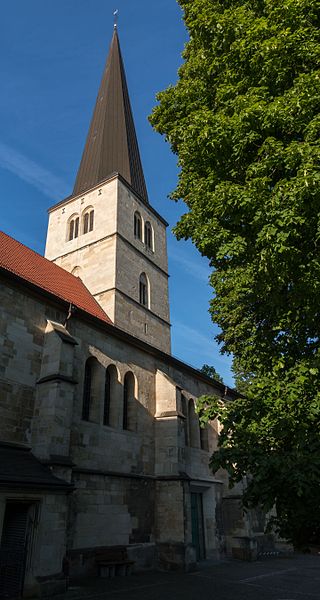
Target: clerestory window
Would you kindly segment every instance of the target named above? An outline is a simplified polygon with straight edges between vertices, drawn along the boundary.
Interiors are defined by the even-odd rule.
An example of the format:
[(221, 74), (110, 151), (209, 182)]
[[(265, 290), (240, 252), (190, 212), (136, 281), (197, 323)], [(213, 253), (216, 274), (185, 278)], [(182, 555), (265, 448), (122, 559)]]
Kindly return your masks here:
[(194, 448), (200, 448), (200, 435), (199, 420), (197, 415), (195, 411), (195, 406), (194, 402), (191, 398), (189, 401), (188, 407), (189, 433), (188, 431), (189, 442), (190, 446)]
[(89, 358), (86, 362), (85, 367), (83, 394), (82, 415), (82, 420), (89, 421), (90, 416), (90, 412), (92, 397), (92, 376), (93, 372), (92, 363), (92, 359)]
[(134, 376), (132, 372), (127, 372), (124, 379), (123, 390), (123, 420), (122, 424), (124, 430), (136, 431), (136, 411), (135, 388), (135, 381)]

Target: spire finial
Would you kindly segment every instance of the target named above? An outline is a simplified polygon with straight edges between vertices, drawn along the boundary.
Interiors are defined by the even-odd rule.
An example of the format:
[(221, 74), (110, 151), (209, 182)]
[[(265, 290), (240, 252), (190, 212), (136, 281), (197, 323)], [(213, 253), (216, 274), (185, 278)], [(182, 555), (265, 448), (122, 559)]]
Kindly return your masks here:
[(114, 17), (114, 29), (117, 29), (118, 20), (118, 16), (119, 10), (117, 9), (115, 9), (113, 13)]

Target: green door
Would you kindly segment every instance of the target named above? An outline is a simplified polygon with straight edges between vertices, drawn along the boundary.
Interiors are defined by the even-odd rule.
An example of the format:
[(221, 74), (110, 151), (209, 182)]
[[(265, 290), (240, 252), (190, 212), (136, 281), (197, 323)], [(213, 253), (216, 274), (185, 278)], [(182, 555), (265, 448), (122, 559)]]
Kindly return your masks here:
[(196, 549), (196, 556), (197, 560), (205, 560), (205, 546), (204, 533), (203, 516), (203, 512), (202, 493), (191, 493), (191, 510), (192, 532), (192, 542)]

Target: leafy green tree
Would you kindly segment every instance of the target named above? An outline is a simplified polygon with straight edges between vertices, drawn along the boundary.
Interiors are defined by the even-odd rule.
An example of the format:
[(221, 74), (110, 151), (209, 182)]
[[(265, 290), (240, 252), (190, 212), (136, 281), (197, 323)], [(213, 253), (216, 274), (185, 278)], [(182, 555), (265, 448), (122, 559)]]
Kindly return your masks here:
[(218, 339), (224, 352), (235, 354), (234, 368), (240, 389), (245, 390), (247, 396), (224, 408), (212, 400), (211, 409), (206, 398), (203, 404), (209, 414), (219, 414), (224, 426), (219, 450), (212, 459), (213, 469), (223, 466), (229, 471), (231, 483), (246, 475), (249, 481), (245, 501), (249, 505), (276, 506), (279, 530), (298, 545), (320, 537), (320, 399), (319, 308), (320, 286), (320, 2), (313, 0), (179, 0), (190, 36), (177, 84), (158, 94), (159, 105), (154, 109), (151, 121), (156, 130), (165, 136), (178, 156), (180, 171), (178, 186), (172, 195), (173, 200), (183, 199), (189, 209), (174, 229), (178, 238), (191, 239), (201, 253), (211, 260), (214, 293), (211, 305), (212, 319), (222, 328)]
[(223, 379), (219, 373), (218, 373), (214, 367), (207, 364), (204, 364), (200, 370), (206, 375), (212, 379), (221, 382), (219, 383), (223, 383)]

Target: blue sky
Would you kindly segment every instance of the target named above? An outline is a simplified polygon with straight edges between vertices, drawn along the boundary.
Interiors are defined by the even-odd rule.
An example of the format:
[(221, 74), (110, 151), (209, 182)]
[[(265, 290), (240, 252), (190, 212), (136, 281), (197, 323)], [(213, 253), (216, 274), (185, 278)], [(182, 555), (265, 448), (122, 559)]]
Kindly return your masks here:
[(182, 63), (181, 54), (187, 38), (180, 8), (174, 0), (56, 0), (52, 3), (41, 0), (12, 0), (1, 6), (2, 29), (0, 43), (1, 70), (0, 131), (1, 229), (42, 254), (44, 250), (48, 207), (71, 193), (81, 156), (113, 29), (113, 10), (119, 8), (119, 34), (142, 159), (151, 203), (170, 224), (168, 239), (173, 354), (199, 368), (204, 363), (213, 364), (229, 386), (233, 384), (230, 372), (231, 358), (220, 355), (214, 339), (218, 329), (211, 322), (208, 309), (212, 291), (208, 284), (209, 269), (207, 260), (199, 255), (191, 243), (176, 241), (170, 230), (185, 210), (183, 203), (175, 204), (166, 197), (175, 187), (177, 179), (177, 161), (164, 139), (152, 130), (147, 118), (156, 102), (155, 94), (177, 81), (177, 70)]

